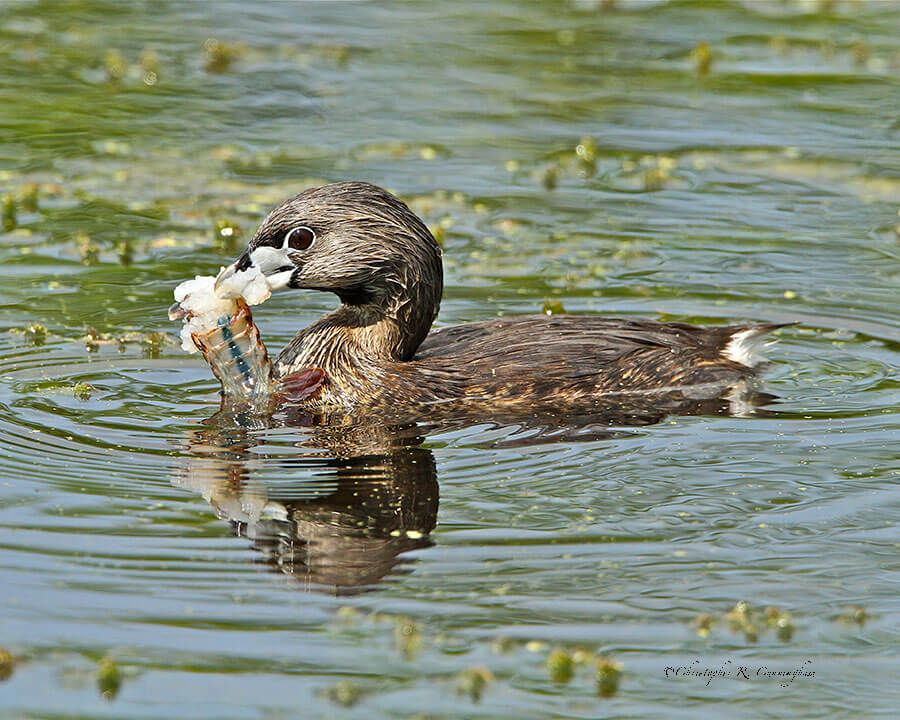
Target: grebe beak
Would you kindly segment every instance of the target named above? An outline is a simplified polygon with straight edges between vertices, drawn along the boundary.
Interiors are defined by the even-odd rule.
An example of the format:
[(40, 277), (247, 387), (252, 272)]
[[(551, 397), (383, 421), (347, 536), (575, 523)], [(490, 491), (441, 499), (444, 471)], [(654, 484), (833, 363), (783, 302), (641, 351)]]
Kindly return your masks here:
[(233, 263), (225, 268), (215, 280), (215, 289), (219, 288), (220, 284), (230, 279), (238, 272), (255, 267), (264, 275), (271, 291), (286, 289), (294, 272), (297, 268), (292, 261), (285, 250), (268, 246), (261, 246), (250, 251), (246, 251)]

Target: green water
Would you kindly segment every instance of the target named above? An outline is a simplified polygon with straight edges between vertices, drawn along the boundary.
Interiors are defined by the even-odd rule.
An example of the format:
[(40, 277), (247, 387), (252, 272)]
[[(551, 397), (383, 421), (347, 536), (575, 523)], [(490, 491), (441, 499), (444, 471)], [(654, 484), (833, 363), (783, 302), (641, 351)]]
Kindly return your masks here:
[[(0, 6), (0, 191), (7, 196), (0, 239), (0, 644), (19, 660), (0, 688), (0, 718), (296, 718), (895, 717), (898, 705), (898, 582), (900, 296), (900, 6), (886, 2), (626, 2), (426, 3), (123, 3), (9, 1)], [(216, 385), (203, 361), (180, 350), (166, 312), (176, 282), (230, 261), (270, 206), (308, 186), (347, 178), (371, 181), (400, 193), (443, 239), (447, 287), (438, 325), (540, 311), (549, 298), (572, 311), (703, 322), (798, 321), (771, 347), (767, 389), (782, 400), (768, 412), (747, 417), (693, 416), (575, 441), (548, 442), (530, 429), (494, 423), (451, 429), (361, 427), (337, 434), (287, 426), (252, 429), (202, 423), (217, 409)], [(273, 350), (335, 302), (322, 293), (278, 295), (255, 314)], [(554, 647), (580, 654), (569, 682), (554, 682), (546, 662)], [(617, 691), (599, 692), (594, 654), (622, 664)], [(118, 666), (119, 687), (102, 696), (97, 667), (107, 657)], [(727, 678), (665, 677), (676, 666), (728, 670)], [(724, 615), (743, 599), (757, 614), (733, 628)], [(755, 673), (802, 667), (816, 672), (787, 682)]]

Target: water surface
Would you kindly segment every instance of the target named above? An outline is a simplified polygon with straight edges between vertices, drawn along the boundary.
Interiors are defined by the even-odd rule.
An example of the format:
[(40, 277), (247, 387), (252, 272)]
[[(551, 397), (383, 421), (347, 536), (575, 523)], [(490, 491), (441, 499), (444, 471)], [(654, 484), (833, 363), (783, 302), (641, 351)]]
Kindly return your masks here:
[[(9, 2), (0, 7), (0, 186), (17, 207), (0, 238), (0, 524), (0, 644), (21, 659), (0, 689), (3, 718), (588, 717), (894, 717), (898, 703), (898, 459), (900, 218), (900, 9), (881, 2), (659, 3), (417, 3), (123, 3)], [(306, 186), (345, 179), (374, 181), (402, 195), (443, 239), (447, 287), (438, 325), (540, 311), (549, 298), (569, 311), (701, 322), (796, 321), (771, 350), (767, 389), (781, 398), (768, 412), (742, 417), (707, 414), (552, 439), (519, 425), (360, 427), (337, 433), (282, 424), (248, 429), (208, 419), (217, 411), (216, 384), (201, 359), (183, 354), (165, 312), (176, 282), (229, 262), (269, 207)], [(335, 303), (331, 296), (301, 293), (276, 297), (255, 313), (271, 349)], [(624, 665), (617, 693), (600, 698), (593, 663), (579, 664), (569, 683), (553, 682), (545, 665), (553, 648), (608, 656)], [(814, 679), (666, 678), (665, 668), (697, 666), (793, 669), (810, 660)], [(757, 638), (732, 630), (723, 616), (741, 600), (790, 614), (790, 633), (756, 620)], [(112, 701), (101, 697), (96, 670), (104, 657), (118, 664), (123, 681)], [(493, 675), (477, 700), (465, 678), (475, 667)], [(203, 47), (211, 37), (236, 54), (231, 64)], [(706, 634), (695, 622), (706, 613), (716, 621)]]

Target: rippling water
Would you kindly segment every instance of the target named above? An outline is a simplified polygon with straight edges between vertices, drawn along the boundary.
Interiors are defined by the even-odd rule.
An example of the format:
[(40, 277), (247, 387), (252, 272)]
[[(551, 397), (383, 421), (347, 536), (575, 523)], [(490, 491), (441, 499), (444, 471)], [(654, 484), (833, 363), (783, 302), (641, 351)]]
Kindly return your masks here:
[[(0, 644), (19, 659), (0, 689), (0, 716), (5, 717), (743, 717), (894, 717), (898, 703), (898, 462), (900, 217), (900, 9), (887, 2), (351, 3), (108, 3), (9, 2), (0, 9), (0, 189), (6, 195), (0, 244), (0, 456)], [(315, 428), (282, 420), (265, 427), (245, 427), (217, 414), (216, 385), (203, 362), (180, 351), (165, 313), (175, 282), (226, 263), (271, 205), (307, 186), (340, 179), (367, 179), (400, 193), (443, 239), (447, 288), (438, 325), (539, 311), (548, 297), (575, 313), (605, 313), (702, 322), (799, 321), (779, 334), (766, 389), (781, 400), (756, 415), (672, 417), (645, 427), (538, 429), (514, 425)], [(300, 293), (273, 299), (255, 315), (273, 349), (334, 303), (331, 297)], [(608, 656), (623, 665), (618, 691), (602, 698), (593, 663), (578, 663), (568, 683), (553, 682), (546, 663), (553, 648)], [(120, 688), (103, 699), (96, 672), (103, 657), (119, 667)], [(816, 676), (783, 681), (756, 675), (758, 668), (793, 670), (808, 661)], [(729, 678), (665, 677), (675, 666), (728, 669)], [(735, 630), (723, 616), (743, 599), (758, 611)], [(760, 616), (767, 605), (791, 615), (778, 630)]]

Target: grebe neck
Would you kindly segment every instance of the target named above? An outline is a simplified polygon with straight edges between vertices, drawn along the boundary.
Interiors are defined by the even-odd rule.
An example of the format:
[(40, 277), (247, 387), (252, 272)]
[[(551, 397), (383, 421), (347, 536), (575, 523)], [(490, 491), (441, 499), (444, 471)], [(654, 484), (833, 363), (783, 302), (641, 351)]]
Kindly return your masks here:
[(410, 360), (428, 332), (438, 310), (438, 304), (431, 298), (421, 295), (415, 300), (404, 292), (387, 304), (374, 302), (354, 303), (345, 302), (336, 310), (324, 316), (300, 332), (278, 357), (277, 365), (280, 373), (285, 374), (300, 368), (319, 367), (328, 374), (337, 375), (383, 362), (404, 362)]

